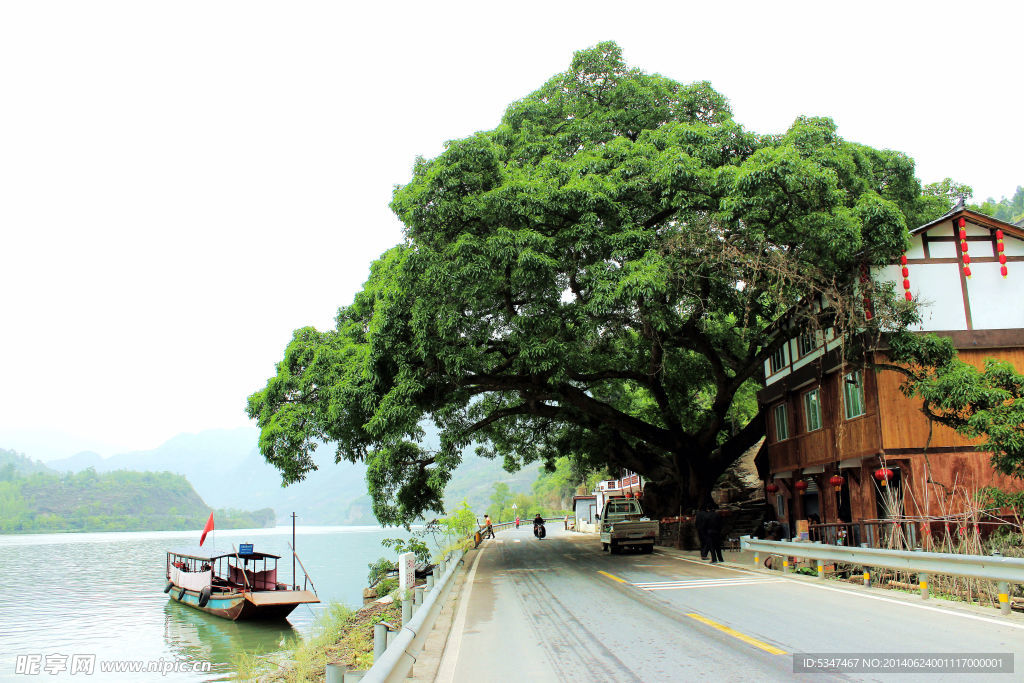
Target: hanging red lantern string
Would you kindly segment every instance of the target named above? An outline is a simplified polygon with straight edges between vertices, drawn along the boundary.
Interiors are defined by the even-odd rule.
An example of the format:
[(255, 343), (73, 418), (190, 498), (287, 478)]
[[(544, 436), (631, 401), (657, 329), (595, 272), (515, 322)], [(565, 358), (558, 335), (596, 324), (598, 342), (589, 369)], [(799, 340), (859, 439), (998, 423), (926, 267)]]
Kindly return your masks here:
[(910, 291), (910, 287), (908, 263), (905, 251), (901, 256), (900, 261), (902, 267), (903, 283), (903, 287), (905, 291), (905, 298), (908, 302), (913, 300), (913, 296)]
[(1005, 247), (1003, 239), (1004, 239), (1004, 234), (1001, 229), (997, 229), (995, 234), (997, 242), (996, 248), (1000, 265), (1000, 272), (1002, 277), (1006, 278), (1008, 274), (1008, 270), (1006, 264), (1007, 258), (1004, 252)]
[(968, 253), (968, 243), (966, 239), (965, 220), (962, 216), (958, 221), (960, 244), (962, 252), (963, 268), (963, 273), (967, 278), (971, 278), (970, 257)]

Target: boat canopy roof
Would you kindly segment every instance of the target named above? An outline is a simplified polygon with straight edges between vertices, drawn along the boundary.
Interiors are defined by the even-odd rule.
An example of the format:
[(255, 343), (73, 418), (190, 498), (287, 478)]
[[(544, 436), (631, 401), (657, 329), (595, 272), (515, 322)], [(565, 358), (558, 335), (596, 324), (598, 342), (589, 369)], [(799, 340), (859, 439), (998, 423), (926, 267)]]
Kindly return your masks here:
[(227, 557), (230, 558), (237, 557), (241, 559), (255, 560), (268, 559), (280, 559), (280, 556), (272, 554), (259, 552), (255, 552), (247, 554), (237, 553), (233, 550), (224, 550), (213, 548), (205, 548), (194, 547), (192, 548), (183, 548), (168, 550), (168, 554), (186, 558), (207, 561), (211, 561)]

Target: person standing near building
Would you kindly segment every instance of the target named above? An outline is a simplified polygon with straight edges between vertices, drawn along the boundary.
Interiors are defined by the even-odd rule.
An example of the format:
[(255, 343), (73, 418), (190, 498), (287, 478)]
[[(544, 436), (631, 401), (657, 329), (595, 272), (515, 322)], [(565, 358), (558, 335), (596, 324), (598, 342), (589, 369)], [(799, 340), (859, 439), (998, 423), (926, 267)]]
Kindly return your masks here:
[(709, 506), (705, 508), (708, 516), (707, 529), (708, 548), (711, 558), (711, 563), (715, 564), (723, 561), (721, 545), (721, 537), (723, 522), (720, 514)]
[(706, 508), (702, 506), (697, 512), (695, 518), (695, 527), (698, 537), (701, 555), (701, 560), (706, 560), (708, 556), (708, 537), (707, 533), (709, 518), (709, 514)]

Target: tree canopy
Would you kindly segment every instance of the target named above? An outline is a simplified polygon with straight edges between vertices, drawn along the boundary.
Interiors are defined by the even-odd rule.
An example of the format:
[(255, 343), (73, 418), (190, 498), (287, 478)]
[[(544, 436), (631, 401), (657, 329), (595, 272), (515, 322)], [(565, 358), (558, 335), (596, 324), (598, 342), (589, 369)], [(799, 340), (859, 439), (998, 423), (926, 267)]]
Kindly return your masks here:
[[(716, 478), (764, 433), (752, 394), (763, 378), (763, 361), (793, 333), (784, 314), (806, 298), (828, 291), (831, 302), (861, 302), (857, 275), (864, 266), (893, 262), (906, 245), (908, 227), (943, 214), (949, 205), (923, 194), (910, 157), (843, 140), (829, 118), (799, 117), (783, 135), (756, 134), (734, 120), (726, 99), (706, 82), (685, 84), (627, 66), (614, 42), (577, 52), (569, 68), (508, 108), (497, 128), (454, 141), (434, 160), (416, 159), (411, 182), (395, 189), (391, 207), (405, 226), (405, 241), (378, 258), (353, 303), (340, 309), (333, 330), (298, 329), (266, 387), (249, 397), (248, 412), (261, 426), (260, 450), (290, 483), (316, 469), (310, 454), (319, 442), (334, 442), (337, 459), (364, 460), (375, 513), (382, 523), (407, 523), (429, 509), (440, 510), (442, 490), (468, 444), (476, 443), (481, 454), (503, 458), (507, 470), (568, 455), (582, 468), (628, 468), (645, 476), (677, 505), (706, 499)], [(426, 420), (440, 429), (440, 447), (430, 452), (420, 444)], [(858, 303), (845, 309), (862, 316)]]

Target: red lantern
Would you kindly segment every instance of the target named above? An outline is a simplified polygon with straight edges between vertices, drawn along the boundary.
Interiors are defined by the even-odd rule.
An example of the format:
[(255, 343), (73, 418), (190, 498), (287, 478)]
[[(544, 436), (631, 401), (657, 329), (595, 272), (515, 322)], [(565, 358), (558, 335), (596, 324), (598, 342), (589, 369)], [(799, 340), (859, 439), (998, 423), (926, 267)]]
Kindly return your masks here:
[(1000, 264), (1004, 264), (1005, 266), (1006, 260), (1006, 256), (1004, 253), (1000, 253), (998, 257), (999, 261)]
[(909, 270), (905, 265), (902, 269), (902, 275), (905, 279), (909, 277)]
[(845, 481), (844, 477), (838, 475), (834, 475), (830, 478), (829, 482), (833, 487), (836, 492), (841, 491), (842, 486)]
[(807, 491), (808, 485), (806, 481), (802, 480), (799, 480), (794, 483), (794, 488), (798, 493), (802, 495)]
[(965, 219), (962, 217), (958, 219), (958, 227), (960, 228), (964, 228), (965, 226)]
[(874, 472), (874, 478), (879, 481), (880, 486), (887, 486), (888, 482), (894, 477), (894, 473), (891, 469), (885, 468), (880, 468)]
[(1000, 269), (1000, 270), (1002, 277), (1006, 278), (1008, 274), (1008, 270), (1006, 266), (1002, 265)]
[(963, 256), (963, 261), (965, 265), (969, 265), (970, 263), (970, 255), (966, 253)]
[(997, 240), (1003, 240), (1004, 236), (1004, 234), (1002, 230), (1001, 229), (997, 229), (995, 234)]
[(961, 229), (959, 232), (959, 237), (961, 241), (966, 240), (967, 235), (965, 230)]
[(968, 243), (965, 241), (961, 241), (961, 249), (964, 253), (968, 251)]
[(912, 293), (910, 291), (906, 291), (905, 294), (905, 299), (908, 301), (912, 301), (913, 299)]
[(1003, 252), (1004, 250), (1004, 244), (1001, 242), (997, 244), (997, 251), (999, 252)]
[(776, 494), (779, 490), (779, 486), (774, 483), (770, 483), (766, 485), (765, 490), (770, 494)]
[(972, 274), (969, 266), (965, 266), (964, 269), (964, 275), (968, 278), (970, 278)]
[(909, 290), (910, 288), (910, 284), (909, 279), (904, 279), (903, 284), (903, 286), (905, 290)]
[(907, 265), (907, 258), (905, 253), (901, 255), (900, 263), (904, 266)]

